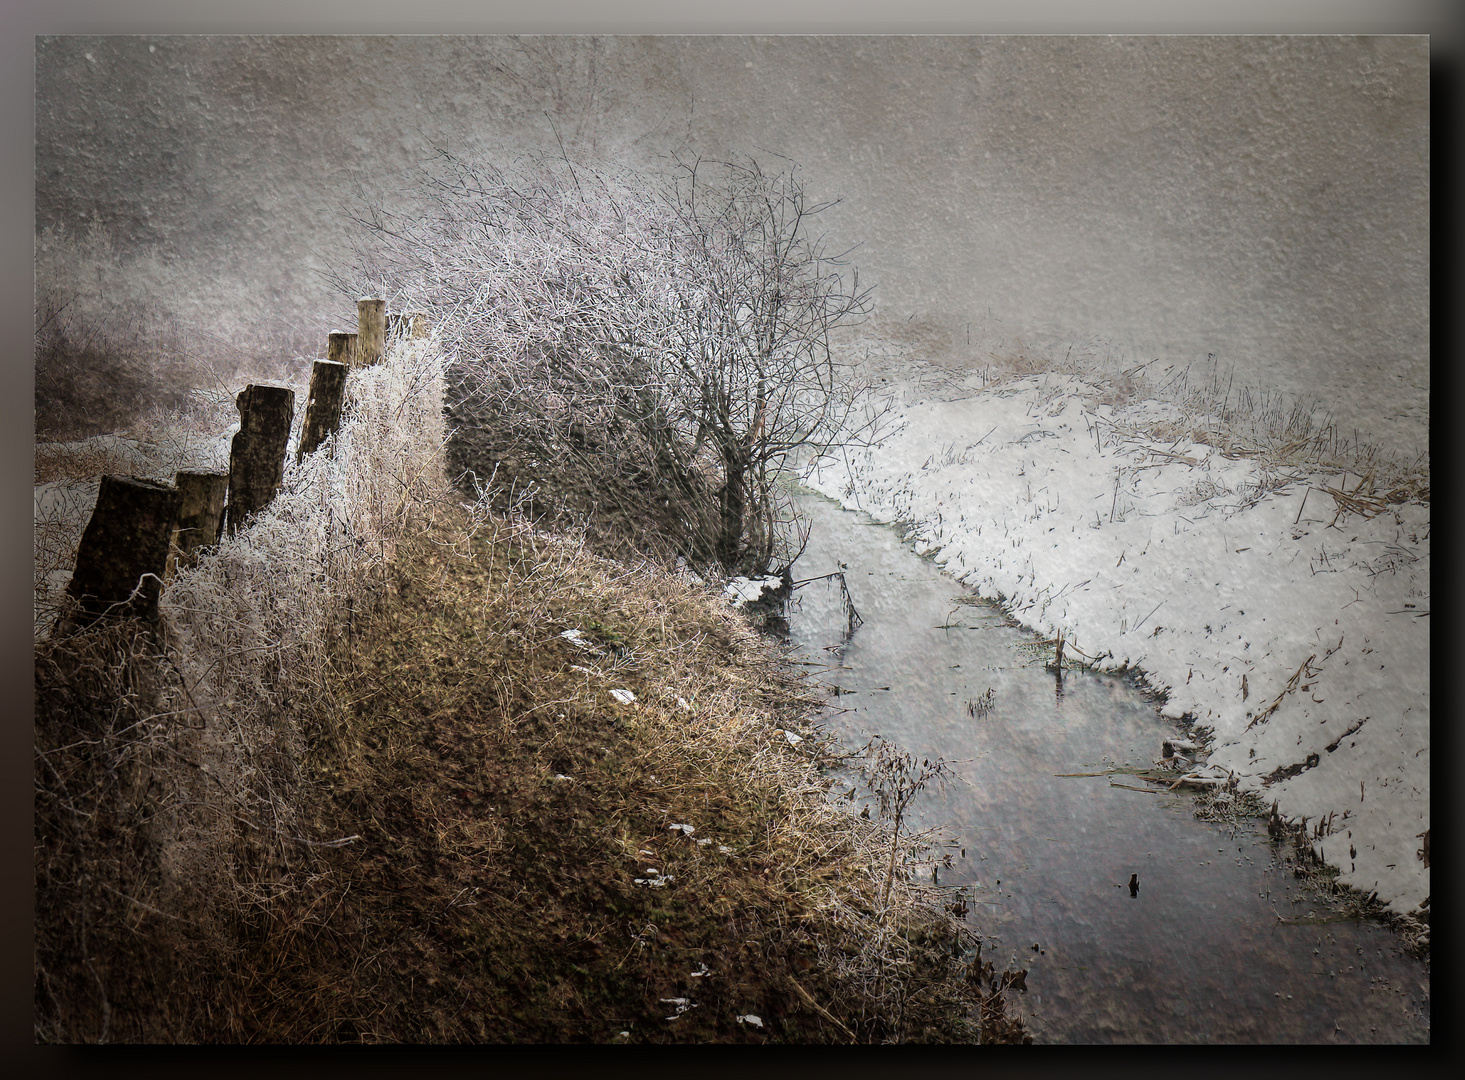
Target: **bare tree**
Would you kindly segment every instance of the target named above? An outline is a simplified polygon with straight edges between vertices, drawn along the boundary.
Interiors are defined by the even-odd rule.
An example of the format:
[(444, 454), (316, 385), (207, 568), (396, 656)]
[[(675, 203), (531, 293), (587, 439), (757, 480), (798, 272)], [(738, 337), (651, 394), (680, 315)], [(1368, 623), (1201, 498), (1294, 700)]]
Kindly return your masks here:
[(345, 289), (385, 289), (403, 304), (430, 310), (456, 350), (449, 381), (456, 467), (496, 484), (534, 482), (594, 526), (734, 572), (760, 572), (792, 561), (792, 509), (780, 486), (802, 448), (827, 446), (845, 424), (856, 390), (830, 350), (830, 331), (865, 314), (869, 296), (811, 229), (824, 205), (810, 201), (793, 167), (772, 173), (750, 158), (732, 162), (672, 161), (666, 175), (650, 176), (538, 156), (501, 169), (443, 152), (403, 206), (359, 208), (351, 213), (371, 241), (358, 247), (356, 266), (337, 280)]

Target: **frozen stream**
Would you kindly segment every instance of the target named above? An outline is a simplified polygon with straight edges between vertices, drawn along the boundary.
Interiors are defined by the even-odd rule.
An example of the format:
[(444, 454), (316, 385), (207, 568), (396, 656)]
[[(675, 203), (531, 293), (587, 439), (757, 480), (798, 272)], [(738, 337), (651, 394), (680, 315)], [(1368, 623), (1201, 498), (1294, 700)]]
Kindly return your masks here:
[[(1151, 786), (1127, 776), (1060, 777), (1124, 764), (1148, 768), (1176, 730), (1127, 680), (1069, 671), (1061, 684), (1021, 644), (1033, 640), (907, 545), (893, 529), (811, 493), (800, 498), (814, 525), (810, 545), (793, 569), (796, 580), (843, 570), (862, 625), (838, 651), (845, 623), (836, 584), (815, 582), (796, 590), (789, 614), (791, 639), (832, 667), (822, 678), (841, 689), (829, 724), (853, 745), (877, 732), (915, 753), (954, 761), (961, 780), (939, 795), (922, 795), (925, 824), (943, 823), (967, 853), (940, 883), (967, 887), (987, 960), (1029, 969), (1022, 1005), (1035, 1041), (1056, 1043), (1161, 1042), (1241, 1043), (1429, 1042), (1429, 965), (1406, 955), (1391, 930), (1370, 922), (1284, 922), (1328, 913), (1274, 856), (1263, 821), (1248, 821), (1239, 829), (1196, 820), (1190, 798), (1128, 789)], [(991, 708), (968, 712), (991, 689)], [(1127, 885), (1138, 874), (1137, 895)]]

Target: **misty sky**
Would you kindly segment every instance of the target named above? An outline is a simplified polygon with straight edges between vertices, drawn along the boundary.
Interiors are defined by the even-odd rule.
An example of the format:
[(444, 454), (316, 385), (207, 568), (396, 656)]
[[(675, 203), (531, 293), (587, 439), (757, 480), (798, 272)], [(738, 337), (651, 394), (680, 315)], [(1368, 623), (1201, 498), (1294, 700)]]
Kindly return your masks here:
[(1423, 443), (1428, 424), (1429, 184), (1429, 51), (1426, 37), (754, 37), (560, 38), (42, 37), (36, 52), (37, 226), (101, 219), (122, 245), (152, 246), (189, 270), (190, 303), (203, 315), (242, 292), (292, 325), (333, 323), (343, 307), (316, 271), (344, 255), (333, 210), (350, 193), (393, 190), (434, 143), (494, 156), (557, 145), (651, 169), (664, 153), (783, 155), (798, 162), (814, 195), (843, 201), (823, 217), (833, 247), (850, 246), (884, 322), (930, 326), (959, 353), (968, 333), (1107, 340), (1139, 357), (1222, 358), (1245, 382), (1337, 399), (1337, 411), (1396, 443)]

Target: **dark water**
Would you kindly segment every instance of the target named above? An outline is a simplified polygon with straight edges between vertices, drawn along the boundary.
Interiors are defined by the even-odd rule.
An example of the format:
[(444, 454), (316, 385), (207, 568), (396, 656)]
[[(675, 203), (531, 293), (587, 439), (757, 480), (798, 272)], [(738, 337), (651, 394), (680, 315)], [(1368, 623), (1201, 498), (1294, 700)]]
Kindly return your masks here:
[[(1150, 787), (1128, 776), (1059, 777), (1126, 764), (1148, 768), (1176, 729), (1125, 679), (1069, 672), (1060, 685), (1023, 644), (1034, 640), (987, 605), (972, 606), (967, 590), (905, 544), (895, 531), (810, 494), (800, 500), (814, 524), (810, 545), (793, 570), (796, 580), (844, 569), (851, 599), (863, 622), (841, 649), (846, 619), (836, 583), (812, 583), (796, 589), (789, 619), (792, 639), (832, 668), (822, 677), (840, 689), (828, 723), (854, 745), (876, 732), (919, 754), (953, 760), (959, 779), (942, 793), (921, 795), (924, 824), (944, 823), (966, 852), (940, 883), (967, 887), (974, 925), (985, 940), (984, 958), (1029, 969), (1021, 1007), (1038, 1042), (1425, 1043), (1429, 1041), (1429, 965), (1409, 957), (1388, 928), (1369, 922), (1282, 923), (1329, 912), (1275, 857), (1263, 822), (1223, 825), (1195, 819), (1190, 798), (1120, 788), (1110, 781)], [(991, 710), (967, 710), (991, 689)]]

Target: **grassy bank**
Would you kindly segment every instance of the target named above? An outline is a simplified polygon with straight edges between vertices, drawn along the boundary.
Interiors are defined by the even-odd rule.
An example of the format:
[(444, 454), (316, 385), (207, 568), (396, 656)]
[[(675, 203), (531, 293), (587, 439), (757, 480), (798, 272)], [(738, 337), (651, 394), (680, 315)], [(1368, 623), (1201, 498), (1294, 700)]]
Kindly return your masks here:
[[(68, 912), (39, 910), (42, 1037), (65, 1041), (107, 1038), (267, 1042), (572, 1041), (1013, 1041), (1023, 1037), (987, 978), (956, 954), (974, 945), (972, 929), (941, 907), (938, 893), (901, 877), (887, 909), (878, 904), (890, 839), (887, 824), (828, 799), (820, 765), (831, 751), (808, 722), (819, 695), (797, 682), (769, 645), (702, 588), (659, 571), (598, 560), (568, 538), (440, 502), (397, 550), (385, 592), (351, 619), (325, 652), (321, 692), (298, 718), (302, 751), (291, 803), (293, 842), (271, 858), (242, 859), (254, 902), (237, 902), (207, 941), (180, 925), (162, 881), (168, 868), (141, 869), (103, 894), (136, 894), (103, 957), (72, 957), (44, 924)], [(39, 735), (48, 776), (77, 778), (87, 752), (60, 740), (70, 710), (54, 707), (80, 639), (45, 643)], [(149, 844), (148, 754), (115, 754), (111, 836), (139, 848)], [(134, 670), (147, 671), (146, 634), (131, 640)], [(140, 688), (121, 708), (148, 711), (157, 694)], [(42, 819), (62, 816), (55, 800), (38, 799)], [(38, 835), (38, 854), (66, 857)], [(91, 691), (123, 696), (110, 682)]]
[[(824, 769), (842, 758), (811, 721), (823, 697), (704, 585), (657, 568), (597, 558), (572, 536), (547, 533), (525, 518), (458, 503), (441, 475), (440, 367), (429, 343), (418, 343), (353, 376), (335, 450), (290, 465), (272, 507), (167, 582), (157, 625), (107, 624), (56, 637), (45, 632), (65, 605), (64, 579), (88, 506), (37, 499), (35, 1034), (39, 1042), (723, 1042), (1021, 1041), (1024, 1032), (1003, 1005), (1010, 979), (980, 960), (974, 926), (934, 888), (915, 881), (932, 851), (855, 802), (830, 800)], [(87, 486), (92, 457), (54, 454), (46, 480)], [(884, 897), (893, 839), (902, 871)]]
[[(331, 652), (332, 705), (322, 711), (306, 766), (317, 779), (316, 834), (361, 839), (314, 852), (315, 884), (254, 928), (259, 940), (233, 987), (238, 1009), (228, 1037), (277, 1040), (742, 1041), (837, 1042), (1021, 1037), (995, 997), (966, 980), (966, 965), (952, 958), (965, 929), (910, 883), (885, 913), (875, 903), (887, 841), (882, 825), (829, 802), (806, 721), (813, 701), (764, 643), (700, 589), (653, 570), (602, 562), (564, 538), (456, 512), (441, 519), (399, 566), (391, 596)], [(793, 745), (783, 733), (796, 729), (809, 737)]]

